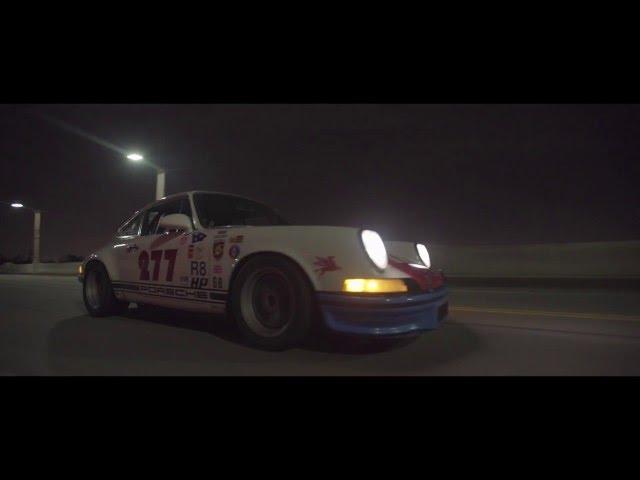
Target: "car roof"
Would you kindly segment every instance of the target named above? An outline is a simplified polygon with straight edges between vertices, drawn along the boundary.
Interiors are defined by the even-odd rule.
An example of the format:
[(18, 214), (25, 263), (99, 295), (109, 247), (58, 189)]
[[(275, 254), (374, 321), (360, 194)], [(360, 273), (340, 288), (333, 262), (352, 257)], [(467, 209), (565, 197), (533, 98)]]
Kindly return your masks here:
[(156, 200), (147, 204), (141, 208), (137, 210), (136, 214), (153, 206), (161, 202), (164, 202), (172, 199), (186, 196), (194, 194), (213, 194), (229, 196), (235, 197), (257, 202), (258, 203), (262, 203), (244, 196), (239, 195), (226, 192), (213, 191), (201, 190), (192, 190), (168, 195), (159, 200)]

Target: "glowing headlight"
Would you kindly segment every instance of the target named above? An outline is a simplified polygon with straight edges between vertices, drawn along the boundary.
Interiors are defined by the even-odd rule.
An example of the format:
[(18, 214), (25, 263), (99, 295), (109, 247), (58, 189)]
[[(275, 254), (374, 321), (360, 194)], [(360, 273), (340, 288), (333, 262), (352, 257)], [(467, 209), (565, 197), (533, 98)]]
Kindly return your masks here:
[(431, 264), (430, 263), (430, 259), (426, 246), (423, 244), (418, 243), (416, 246), (417, 251), (419, 257), (423, 263), (427, 268), (430, 268)]
[(380, 236), (377, 232), (370, 230), (363, 230), (361, 233), (361, 237), (364, 248), (367, 254), (376, 267), (381, 270), (386, 269), (388, 262), (388, 258), (385, 246)]

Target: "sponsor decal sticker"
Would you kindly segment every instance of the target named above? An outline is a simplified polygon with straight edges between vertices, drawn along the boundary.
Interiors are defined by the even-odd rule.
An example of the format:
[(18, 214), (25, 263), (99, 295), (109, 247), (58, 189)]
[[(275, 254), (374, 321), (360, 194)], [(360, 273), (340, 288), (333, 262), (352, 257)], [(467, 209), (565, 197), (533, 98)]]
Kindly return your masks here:
[(218, 264), (217, 264), (213, 266), (213, 273), (216, 274), (222, 274), (223, 270), (222, 266)]
[(215, 241), (213, 244), (213, 256), (215, 260), (218, 260), (223, 256), (225, 241), (223, 240), (219, 241)]
[(212, 288), (220, 289), (224, 288), (222, 286), (222, 281), (223, 283), (222, 277), (217, 276), (213, 276), (212, 279)]
[(199, 289), (206, 288), (208, 284), (207, 270), (206, 266), (206, 262), (202, 261), (191, 261), (190, 264), (190, 288)]
[(200, 246), (189, 245), (188, 250), (188, 259), (195, 259), (199, 260), (203, 258), (203, 248)]
[(316, 267), (315, 272), (322, 276), (329, 271), (334, 271), (342, 269), (336, 264), (334, 256), (320, 257), (316, 256), (316, 260), (314, 264)]
[(192, 236), (192, 243), (196, 243), (200, 242), (205, 239), (207, 235), (202, 232), (194, 232)]
[(239, 255), (240, 251), (239, 245), (235, 244), (231, 246), (229, 250), (229, 255), (232, 259), (236, 259)]
[(190, 284), (190, 288), (195, 289), (202, 289), (207, 287), (208, 282), (208, 278), (206, 277), (192, 277), (191, 280)]
[(232, 243), (242, 243), (243, 241), (244, 236), (242, 235), (238, 235), (230, 237), (229, 242)]
[(222, 230), (222, 231), (217, 232), (214, 237), (215, 238), (224, 238), (226, 237), (228, 232), (226, 230)]
[(198, 276), (207, 276), (206, 262), (202, 261), (193, 261), (191, 262), (190, 263), (190, 273), (193, 277), (193, 275)]
[(210, 300), (219, 303), (225, 299), (220, 297), (225, 294), (218, 292), (209, 292), (197, 289), (193, 289), (186, 287), (175, 287), (159, 285), (143, 285), (118, 284), (113, 286), (115, 290), (129, 290), (157, 296), (165, 296), (189, 300), (198, 300), (203, 301)]

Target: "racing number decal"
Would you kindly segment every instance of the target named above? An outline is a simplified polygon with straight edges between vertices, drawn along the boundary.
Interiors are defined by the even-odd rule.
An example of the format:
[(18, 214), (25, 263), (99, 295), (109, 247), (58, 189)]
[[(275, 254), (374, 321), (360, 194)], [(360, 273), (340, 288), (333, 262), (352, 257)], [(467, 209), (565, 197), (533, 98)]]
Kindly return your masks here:
[(168, 249), (166, 250), (155, 250), (151, 251), (151, 257), (147, 251), (143, 250), (138, 257), (138, 263), (140, 271), (140, 280), (144, 280), (148, 281), (150, 278), (149, 266), (150, 258), (154, 263), (152, 280), (156, 282), (159, 278), (160, 264), (164, 254), (164, 259), (169, 261), (166, 274), (166, 281), (172, 281), (173, 277), (175, 262), (177, 255), (177, 249)]
[(140, 254), (138, 258), (138, 262), (140, 271), (140, 280), (149, 280), (149, 273), (148, 268), (149, 260), (149, 256), (148, 252), (143, 250)]
[(167, 269), (167, 273), (166, 275), (167, 281), (172, 281), (174, 272), (174, 268), (177, 255), (177, 249), (168, 249), (164, 251), (164, 257), (169, 263)]
[(162, 259), (162, 250), (154, 250), (152, 251), (151, 252), (151, 259), (154, 263), (153, 272), (153, 276), (152, 280), (157, 281), (159, 276), (160, 264), (160, 263)]

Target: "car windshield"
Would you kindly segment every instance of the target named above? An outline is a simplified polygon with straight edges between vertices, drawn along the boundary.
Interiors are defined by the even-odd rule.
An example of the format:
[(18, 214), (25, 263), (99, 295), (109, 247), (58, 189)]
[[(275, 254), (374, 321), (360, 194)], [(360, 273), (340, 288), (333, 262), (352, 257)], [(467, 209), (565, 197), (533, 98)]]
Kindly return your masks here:
[(201, 225), (206, 228), (212, 228), (216, 226), (247, 225), (257, 226), (274, 225), (287, 225), (288, 223), (279, 215), (275, 211), (264, 205), (244, 198), (229, 195), (215, 194), (199, 193), (193, 195), (194, 204)]

